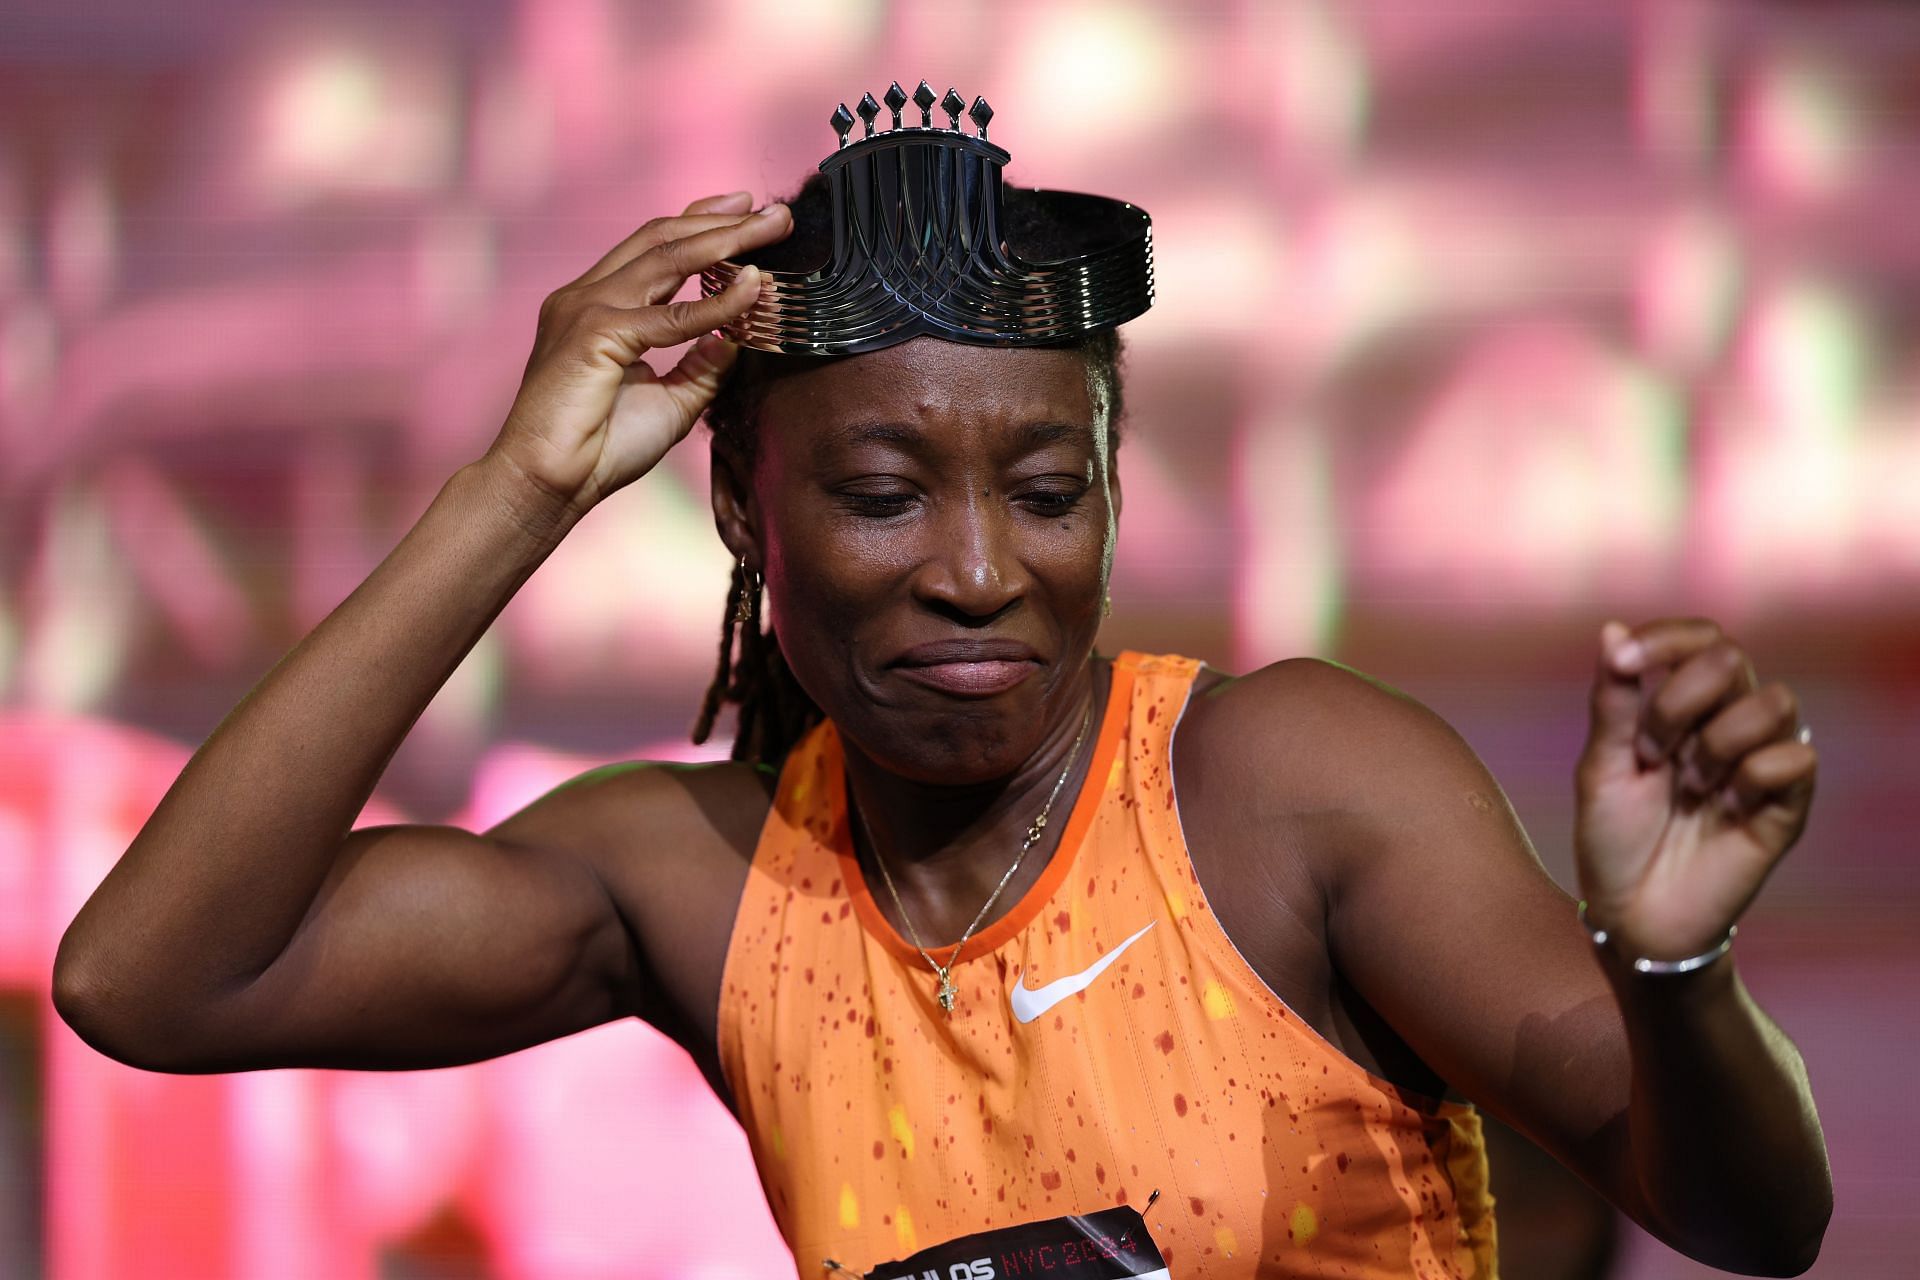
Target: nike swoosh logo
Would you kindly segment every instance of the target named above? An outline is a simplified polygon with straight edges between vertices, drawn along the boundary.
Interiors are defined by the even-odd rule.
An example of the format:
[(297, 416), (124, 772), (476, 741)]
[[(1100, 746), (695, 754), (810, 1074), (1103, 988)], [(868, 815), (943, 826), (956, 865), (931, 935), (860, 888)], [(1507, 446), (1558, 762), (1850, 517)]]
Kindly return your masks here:
[(1151, 922), (1129, 937), (1085, 970), (1062, 978), (1036, 989), (1025, 988), (1022, 971), (1016, 973), (1016, 981), (1009, 995), (1014, 1016), (1021, 1023), (1030, 1023), (1061, 1001), (1087, 988), (1133, 943), (1154, 926)]

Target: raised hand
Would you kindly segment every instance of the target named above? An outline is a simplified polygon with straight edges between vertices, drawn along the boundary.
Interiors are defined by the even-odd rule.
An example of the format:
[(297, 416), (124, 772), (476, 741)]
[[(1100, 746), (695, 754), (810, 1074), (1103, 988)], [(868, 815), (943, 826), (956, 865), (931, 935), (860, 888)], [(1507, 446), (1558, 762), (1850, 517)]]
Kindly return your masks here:
[(1665, 618), (1630, 629), (1618, 621), (1605, 624), (1592, 690), (1590, 731), (1576, 769), (1576, 861), (1590, 922), (1607, 930), (1621, 954), (1676, 960), (1708, 950), (1723, 937), (1806, 825), (1815, 785), (1817, 753), (1801, 734), (1798, 698), (1784, 682), (1759, 685), (1747, 655), (1708, 618)]
[[(516, 400), (487, 457), (508, 463), (537, 496), (576, 517), (652, 468), (691, 428), (716, 391), (737, 350), (713, 331), (745, 314), (759, 294), (761, 274), (749, 266), (726, 291), (710, 298), (668, 302), (689, 276), (716, 262), (778, 240), (791, 231), (791, 214), (782, 203), (749, 214), (750, 195), (743, 192), (695, 200), (680, 216), (650, 220), (574, 281), (551, 293), (541, 307), (534, 346)], [(703, 334), (671, 371), (657, 375), (641, 357), (650, 348), (674, 345)]]

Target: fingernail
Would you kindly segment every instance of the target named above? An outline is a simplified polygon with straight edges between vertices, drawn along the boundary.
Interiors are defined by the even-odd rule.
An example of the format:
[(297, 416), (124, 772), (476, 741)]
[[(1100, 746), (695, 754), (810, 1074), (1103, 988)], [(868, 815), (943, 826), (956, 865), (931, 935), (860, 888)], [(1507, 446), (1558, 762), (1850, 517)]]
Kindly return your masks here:
[(758, 219), (775, 220), (786, 206), (778, 202), (767, 204), (754, 215)]
[(1635, 743), (1636, 752), (1643, 764), (1651, 766), (1660, 760), (1662, 753), (1659, 743), (1643, 730), (1637, 737)]
[(1618, 645), (1615, 650), (1615, 662), (1624, 670), (1637, 670), (1646, 657), (1644, 646), (1637, 640), (1627, 640)]

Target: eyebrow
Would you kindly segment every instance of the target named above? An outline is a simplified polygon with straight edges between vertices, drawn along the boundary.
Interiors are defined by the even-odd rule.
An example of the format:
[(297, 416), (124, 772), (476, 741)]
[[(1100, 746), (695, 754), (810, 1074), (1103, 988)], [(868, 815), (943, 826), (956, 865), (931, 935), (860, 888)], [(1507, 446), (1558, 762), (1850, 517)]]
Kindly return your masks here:
[[(827, 434), (822, 443), (851, 449), (870, 444), (889, 445), (910, 453), (922, 452), (927, 442), (927, 433), (918, 427), (899, 423), (866, 423), (840, 427)], [(1084, 444), (1090, 450), (1094, 443), (1094, 434), (1091, 428), (1083, 424), (1042, 421), (1025, 423), (1013, 431), (1014, 442), (1019, 453), (1026, 454), (1062, 441)]]
[(1055, 443), (1064, 441), (1083, 444), (1091, 450), (1094, 443), (1094, 433), (1089, 426), (1081, 424), (1050, 422), (1027, 423), (1018, 429), (1017, 437), (1027, 452)]
[(925, 433), (904, 424), (884, 423), (852, 425), (835, 429), (827, 434), (822, 442), (849, 448), (870, 444), (893, 445), (911, 453), (922, 441)]

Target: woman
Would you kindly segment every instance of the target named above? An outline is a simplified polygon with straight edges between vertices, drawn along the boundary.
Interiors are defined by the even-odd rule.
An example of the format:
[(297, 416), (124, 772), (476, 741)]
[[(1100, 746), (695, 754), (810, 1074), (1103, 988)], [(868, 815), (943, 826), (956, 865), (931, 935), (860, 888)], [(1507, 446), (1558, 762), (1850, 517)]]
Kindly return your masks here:
[[(1117, 346), (1110, 331), (1062, 345), (996, 349), (922, 337), (840, 360), (750, 356), (715, 404), (739, 352), (716, 334), (756, 305), (764, 274), (748, 266), (714, 297), (668, 302), (689, 275), (781, 242), (795, 213), (736, 192), (648, 223), (546, 302), (522, 387), (498, 439), (451, 480), (393, 554), (222, 721), (64, 936), (54, 977), (57, 1009), (99, 1051), (153, 1071), (210, 1072), (297, 1066), (392, 1069), (471, 1063), (632, 1015), (675, 1037), (746, 1124), (770, 1202), (803, 1271), (870, 1269), (951, 1237), (1163, 1198), (1146, 1223), (1178, 1275), (1491, 1275), (1492, 1227), (1474, 1103), (1510, 1121), (1675, 1248), (1732, 1270), (1788, 1275), (1811, 1265), (1831, 1207), (1823, 1141), (1797, 1052), (1746, 994), (1722, 940), (1806, 822), (1815, 768), (1790, 689), (1760, 684), (1741, 649), (1704, 618), (1607, 625), (1595, 660), (1591, 732), (1578, 766), (1578, 865), (1593, 939), (1541, 868), (1496, 783), (1457, 734), (1414, 700), (1334, 663), (1295, 657), (1235, 679), (1178, 656), (1094, 653), (1119, 516)], [(348, 829), (410, 725), (510, 597), (585, 513), (654, 466), (714, 406), (714, 515), (736, 564), (736, 600), (700, 732), (725, 700), (742, 704), (737, 760), (707, 767), (602, 769), (550, 794), (484, 834), (428, 825)], [(654, 376), (640, 355), (702, 334), (670, 373)]]

